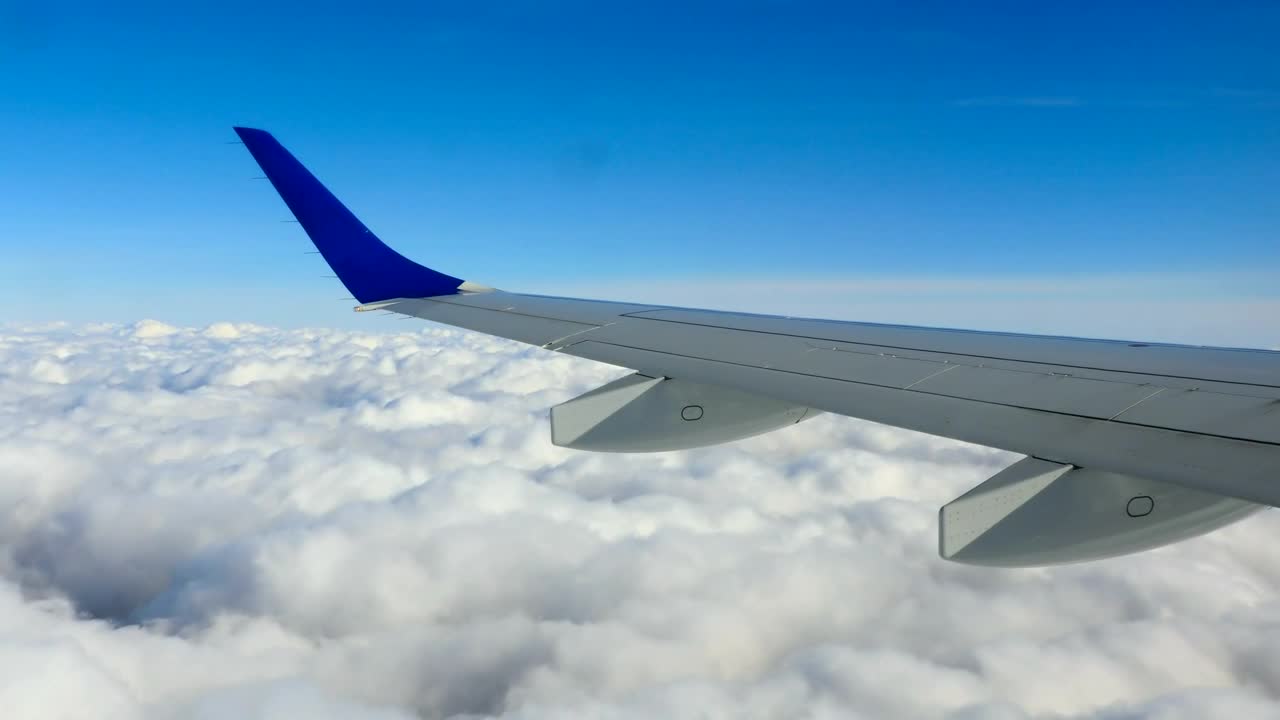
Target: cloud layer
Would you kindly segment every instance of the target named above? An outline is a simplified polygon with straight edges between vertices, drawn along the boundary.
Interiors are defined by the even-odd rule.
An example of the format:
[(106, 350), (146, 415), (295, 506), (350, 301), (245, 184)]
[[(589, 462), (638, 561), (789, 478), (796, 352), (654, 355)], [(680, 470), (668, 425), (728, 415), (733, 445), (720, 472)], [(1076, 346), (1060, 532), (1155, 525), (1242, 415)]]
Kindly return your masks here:
[(1274, 551), (1280, 523), (1270, 511), (1206, 537), (1138, 556), (1052, 569), (1010, 571), (968, 568), (936, 559), (936, 507), (1012, 461), (1008, 454), (829, 415), (749, 441), (690, 452), (627, 456), (569, 452), (549, 445), (546, 408), (621, 374), (619, 370), (444, 328), (385, 335), (323, 330), (283, 331), (231, 323), (187, 330), (145, 321), (129, 326), (0, 328), (0, 702), (8, 718), (403, 718), (426, 717), (781, 718), (1280, 717), (1280, 561)]

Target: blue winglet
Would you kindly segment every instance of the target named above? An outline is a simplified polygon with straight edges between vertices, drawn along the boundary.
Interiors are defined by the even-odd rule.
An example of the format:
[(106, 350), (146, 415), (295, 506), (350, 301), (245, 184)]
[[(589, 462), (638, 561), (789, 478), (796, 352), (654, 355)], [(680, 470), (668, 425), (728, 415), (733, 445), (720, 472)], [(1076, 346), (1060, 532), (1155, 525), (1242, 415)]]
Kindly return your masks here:
[(413, 298), (455, 294), (463, 281), (415, 263), (384, 244), (289, 152), (267, 131), (235, 126), (236, 132), (338, 278), (360, 303), (369, 303), (396, 298)]

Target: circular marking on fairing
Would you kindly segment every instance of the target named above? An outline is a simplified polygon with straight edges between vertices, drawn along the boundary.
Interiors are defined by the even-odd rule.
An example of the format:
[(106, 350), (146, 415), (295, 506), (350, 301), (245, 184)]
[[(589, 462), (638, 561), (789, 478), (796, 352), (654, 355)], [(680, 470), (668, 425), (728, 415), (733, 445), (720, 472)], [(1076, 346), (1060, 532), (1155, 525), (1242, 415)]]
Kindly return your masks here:
[(702, 407), (697, 405), (692, 405), (686, 406), (681, 410), (681, 416), (684, 421), (695, 421), (701, 419), (703, 416), (704, 412)]
[(1127, 504), (1126, 509), (1127, 514), (1131, 517), (1143, 517), (1150, 514), (1154, 508), (1154, 500), (1149, 496), (1137, 496), (1130, 499)]

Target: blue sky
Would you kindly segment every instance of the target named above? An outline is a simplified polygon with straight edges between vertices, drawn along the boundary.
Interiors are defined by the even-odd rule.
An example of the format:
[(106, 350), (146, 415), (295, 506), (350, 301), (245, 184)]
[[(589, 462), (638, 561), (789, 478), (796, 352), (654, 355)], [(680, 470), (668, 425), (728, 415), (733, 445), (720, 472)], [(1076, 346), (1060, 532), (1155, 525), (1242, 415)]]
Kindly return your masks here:
[[(0, 3), (0, 128), (6, 141), (0, 178), (0, 295), (9, 321), (126, 321), (148, 316), (185, 324), (227, 319), (299, 325), (349, 323), (347, 302), (288, 215), (229, 128), (238, 123), (272, 130), (385, 240), (412, 257), (453, 274), (509, 289), (626, 291), (754, 310), (805, 308), (827, 316), (902, 320), (892, 307), (854, 303), (872, 288), (912, 301), (922, 284), (954, 289), (957, 277), (996, 292), (996, 304), (1025, 302), (1027, 284), (1042, 280), (1060, 302), (1076, 278), (1090, 301), (1139, 286), (1145, 305), (1197, 299), (1227, 307), (1275, 308), (1280, 265), (1280, 4), (803, 3), (444, 3), (384, 4), (358, 14), (329, 3), (219, 3), (215, 6)], [(975, 304), (957, 316), (952, 294), (925, 292), (935, 303), (904, 314), (912, 321), (995, 321)], [(858, 286), (824, 305), (801, 301), (812, 283)], [(1025, 320), (1012, 329), (1080, 331)]]

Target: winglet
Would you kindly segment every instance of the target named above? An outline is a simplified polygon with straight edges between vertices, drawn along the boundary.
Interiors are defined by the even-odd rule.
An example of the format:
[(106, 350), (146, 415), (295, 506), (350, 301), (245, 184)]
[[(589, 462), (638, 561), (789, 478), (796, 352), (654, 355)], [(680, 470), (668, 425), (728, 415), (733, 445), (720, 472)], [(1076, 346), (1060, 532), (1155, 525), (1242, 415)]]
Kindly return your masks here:
[(409, 260), (382, 242), (291, 154), (267, 131), (235, 126), (236, 132), (338, 278), (359, 302), (366, 304), (396, 298), (415, 298), (454, 294), (464, 284), (462, 280), (436, 271)]

